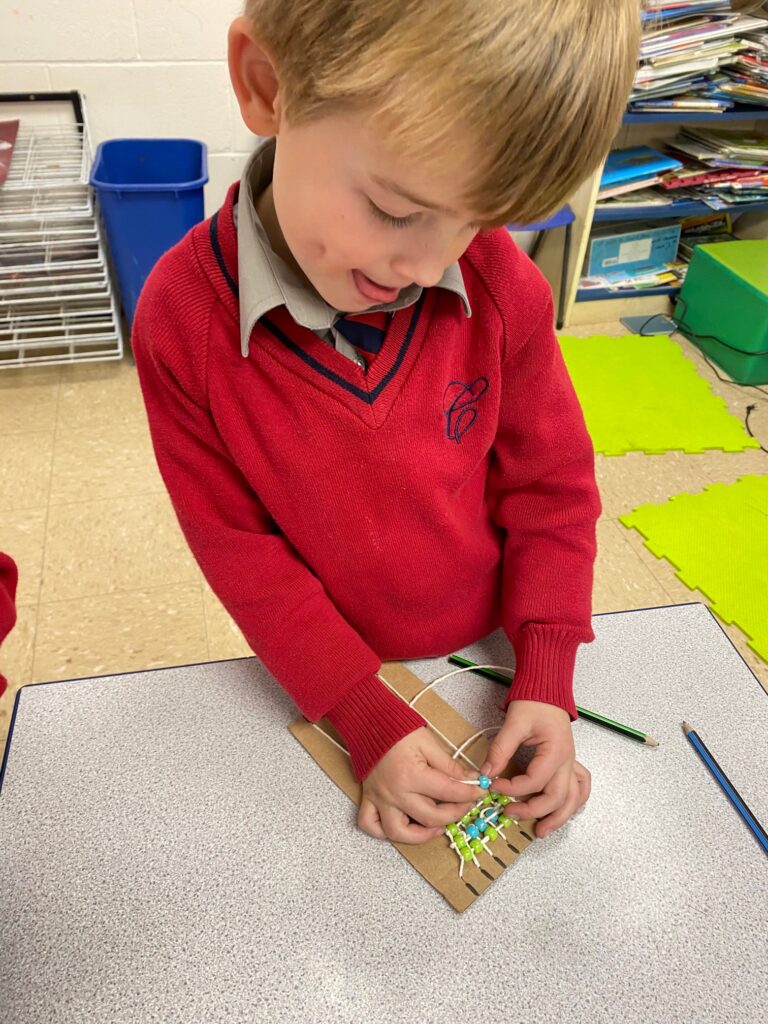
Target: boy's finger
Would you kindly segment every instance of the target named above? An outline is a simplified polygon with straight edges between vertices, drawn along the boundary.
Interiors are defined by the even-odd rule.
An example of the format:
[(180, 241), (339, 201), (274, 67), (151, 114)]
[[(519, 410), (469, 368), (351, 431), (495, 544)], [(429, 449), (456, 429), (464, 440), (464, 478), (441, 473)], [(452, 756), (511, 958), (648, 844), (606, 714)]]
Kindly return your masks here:
[(583, 806), (590, 797), (592, 781), (590, 772), (582, 767), (582, 771), (576, 770), (576, 779), (578, 784), (579, 796), (579, 803), (577, 809)]
[(438, 801), (462, 805), (467, 805), (467, 809), (473, 805), (487, 792), (477, 785), (468, 785), (448, 777), (439, 769), (427, 766), (420, 774), (418, 784), (418, 791)]
[(492, 778), (500, 774), (506, 767), (512, 757), (527, 737), (527, 728), (517, 727), (513, 725), (509, 726), (505, 725), (491, 742), (489, 746), (485, 761), (481, 769), (481, 773)]
[(556, 811), (539, 821), (536, 827), (536, 834), (538, 838), (544, 838), (559, 828), (569, 820), (582, 803), (578, 784), (575, 778), (572, 778), (567, 799)]
[(553, 747), (545, 748), (540, 744), (524, 775), (513, 776), (503, 790), (509, 796), (519, 797), (543, 792), (558, 769), (563, 766), (564, 759), (562, 753)]
[(430, 828), (439, 828), (443, 830), (447, 824), (458, 821), (468, 811), (472, 804), (461, 804), (436, 802), (421, 794), (411, 794), (403, 800), (403, 810), (418, 823)]
[(375, 805), (368, 798), (364, 796), (360, 805), (358, 817), (358, 825), (360, 829), (375, 838), (380, 839), (385, 839), (387, 838), (383, 829), (378, 811)]
[(508, 813), (514, 806), (514, 816), (520, 818), (529, 818), (542, 819), (556, 812), (563, 806), (569, 795), (567, 780), (565, 786), (556, 792), (546, 792), (534, 796), (522, 803), (511, 804), (506, 807)]
[(381, 814), (381, 821), (386, 837), (395, 842), (400, 842), (408, 844), (422, 844), (443, 833), (443, 828), (431, 828), (409, 822), (407, 815), (396, 808), (389, 806), (382, 809)]

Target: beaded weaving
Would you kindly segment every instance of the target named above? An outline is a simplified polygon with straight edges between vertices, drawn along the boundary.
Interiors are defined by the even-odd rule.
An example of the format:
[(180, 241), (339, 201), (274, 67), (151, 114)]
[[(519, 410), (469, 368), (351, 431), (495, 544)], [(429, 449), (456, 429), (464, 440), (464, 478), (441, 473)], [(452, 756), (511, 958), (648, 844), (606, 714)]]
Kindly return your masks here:
[[(488, 790), (464, 818), (447, 826), (443, 835), (423, 845), (392, 844), (458, 912), (463, 912), (500, 877), (533, 840), (533, 821), (519, 821), (508, 812), (509, 798), (493, 791), (491, 780), (484, 777), (479, 784)], [(435, 692), (434, 687), (448, 677), (468, 670), (458, 669), (427, 685), (400, 663), (386, 663), (378, 676), (392, 691), (422, 714), (431, 730), (446, 747), (455, 759), (460, 759), (480, 776), (479, 767), (484, 762), (490, 736), (499, 730), (501, 723), (478, 730)], [(289, 729), (331, 779), (356, 803), (360, 802), (361, 786), (355, 777), (342, 739), (326, 721), (314, 724), (301, 717)]]
[(491, 792), (479, 800), (477, 804), (458, 822), (449, 824), (445, 829), (451, 847), (459, 856), (459, 876), (463, 878), (464, 869), (467, 862), (471, 862), (479, 868), (483, 855), (494, 856), (490, 846), (500, 838), (507, 842), (506, 830), (519, 823), (519, 819), (508, 817), (505, 809), (511, 801), (510, 797), (495, 792)]

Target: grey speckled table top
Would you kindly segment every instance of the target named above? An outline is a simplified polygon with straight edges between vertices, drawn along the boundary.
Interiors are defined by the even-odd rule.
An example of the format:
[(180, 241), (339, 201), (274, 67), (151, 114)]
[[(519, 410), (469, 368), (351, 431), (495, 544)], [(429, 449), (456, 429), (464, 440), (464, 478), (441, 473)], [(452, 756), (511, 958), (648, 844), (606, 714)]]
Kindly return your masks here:
[[(768, 698), (704, 606), (685, 606), (595, 617), (596, 642), (578, 654), (577, 702), (650, 732), (662, 745), (648, 749), (582, 721), (576, 725), (577, 752), (594, 774), (593, 794), (586, 810), (557, 835), (534, 844), (472, 909), (459, 917), (392, 847), (356, 831), (352, 806), (287, 732), (293, 708), (256, 660), (249, 659), (23, 688), (20, 692), (0, 803), (0, 1015), (5, 1024), (125, 1022), (364, 1022), (372, 1024), (497, 1021), (715, 1024), (765, 1021), (768, 1004), (768, 860), (681, 735), (683, 717), (695, 726), (760, 820), (768, 821)], [(440, 693), (480, 726), (494, 722), (495, 684), (465, 675), (442, 685)], [(509, 662), (507, 641), (496, 635), (466, 651), (476, 661)], [(427, 680), (450, 668), (442, 660), (411, 664)]]

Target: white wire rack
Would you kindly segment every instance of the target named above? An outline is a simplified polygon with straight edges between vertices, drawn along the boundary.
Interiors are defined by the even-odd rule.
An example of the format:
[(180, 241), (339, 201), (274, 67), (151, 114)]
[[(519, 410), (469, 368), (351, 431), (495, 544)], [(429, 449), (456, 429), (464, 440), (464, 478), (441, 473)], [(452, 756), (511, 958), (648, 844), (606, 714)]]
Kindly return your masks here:
[[(25, 366), (121, 359), (123, 343), (118, 307), (112, 288), (103, 233), (88, 183), (91, 156), (86, 123), (25, 123), (23, 114), (8, 178), (0, 190), (0, 370)], [(0, 104), (0, 119), (5, 119), (5, 112)]]
[(12, 189), (28, 189), (34, 187), (69, 186), (76, 184), (87, 186), (90, 161), (85, 126), (77, 123), (27, 124), (21, 119), (12, 161), (5, 187)]

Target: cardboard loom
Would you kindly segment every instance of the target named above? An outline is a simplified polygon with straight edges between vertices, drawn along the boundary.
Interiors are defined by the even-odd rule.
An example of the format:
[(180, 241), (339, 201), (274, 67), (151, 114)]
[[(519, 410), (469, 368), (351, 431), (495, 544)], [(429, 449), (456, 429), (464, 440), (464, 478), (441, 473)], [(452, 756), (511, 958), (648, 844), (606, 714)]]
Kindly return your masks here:
[[(445, 835), (418, 846), (396, 843), (392, 844), (451, 905), (458, 912), (464, 912), (510, 866), (533, 839), (533, 821), (521, 821), (504, 828), (507, 843), (500, 836), (489, 848), (489, 852), (478, 856), (480, 867), (471, 862), (465, 863), (463, 877), (459, 877), (459, 859)], [(362, 788), (353, 773), (349, 757), (326, 737), (330, 736), (343, 745), (343, 741), (326, 719), (319, 723), (319, 729), (302, 717), (289, 726), (291, 732), (337, 786), (359, 806)], [(416, 708), (430, 724), (458, 748), (477, 732), (477, 728), (468, 722), (433, 690), (429, 690), (418, 700)], [(399, 663), (385, 663), (378, 674), (407, 702), (411, 701), (427, 684)], [(482, 765), (488, 746), (488, 739), (481, 735), (464, 751), (475, 764)]]

